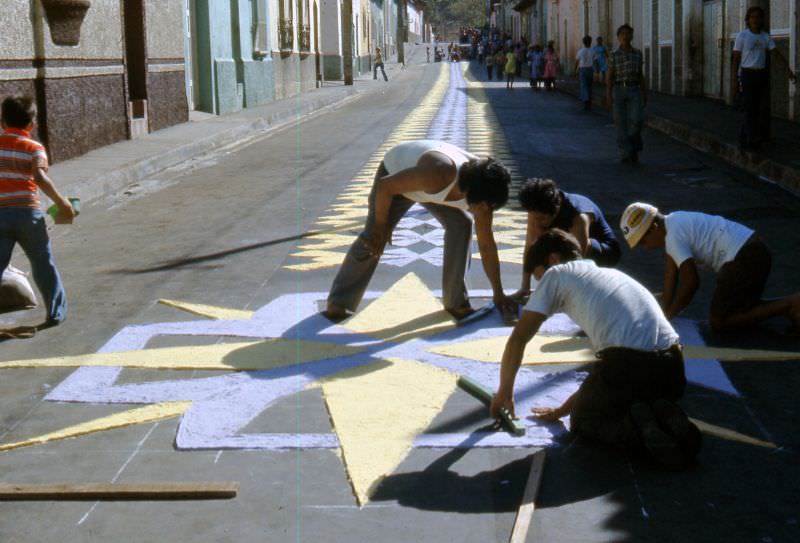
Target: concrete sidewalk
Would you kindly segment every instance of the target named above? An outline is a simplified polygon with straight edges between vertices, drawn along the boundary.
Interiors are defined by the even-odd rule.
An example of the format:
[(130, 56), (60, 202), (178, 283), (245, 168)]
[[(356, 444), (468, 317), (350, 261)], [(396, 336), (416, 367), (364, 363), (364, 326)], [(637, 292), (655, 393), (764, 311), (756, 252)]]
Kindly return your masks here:
[[(760, 152), (741, 151), (738, 144), (739, 132), (744, 114), (736, 108), (717, 101), (702, 97), (685, 97), (669, 95), (651, 91), (645, 115), (646, 125), (694, 148), (726, 161), (758, 177), (763, 181), (775, 183), (795, 193), (800, 193), (800, 124), (777, 118), (772, 118), (772, 129), (773, 141)], [(574, 77), (557, 81), (556, 88), (577, 97), (579, 93), (579, 82)], [(596, 107), (605, 108), (605, 87), (595, 83), (593, 101)]]
[[(52, 165), (50, 173), (60, 191), (70, 197), (77, 197), (86, 202), (117, 192), (127, 186), (194, 157), (248, 137), (265, 133), (291, 124), (365, 94), (381, 90), (396, 77), (405, 75), (407, 68), (395, 62), (386, 62), (385, 67), (389, 82), (384, 82), (382, 78), (374, 82), (371, 73), (354, 77), (354, 86), (345, 86), (342, 81), (325, 81), (321, 87), (284, 100), (277, 101), (224, 116), (193, 114), (198, 119), (154, 132), (140, 139), (123, 141), (94, 150), (84, 155)], [(416, 62), (419, 55), (412, 55)]]

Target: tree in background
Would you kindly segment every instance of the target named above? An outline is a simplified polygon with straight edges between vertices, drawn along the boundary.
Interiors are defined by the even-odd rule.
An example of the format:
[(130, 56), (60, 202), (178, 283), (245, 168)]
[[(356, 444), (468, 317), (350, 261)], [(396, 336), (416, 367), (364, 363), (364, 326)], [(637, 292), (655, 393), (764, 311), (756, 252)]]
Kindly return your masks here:
[(425, 16), (431, 24), (435, 34), (441, 41), (458, 41), (459, 31), (462, 27), (475, 27), (482, 28), (487, 24), (485, 0), (424, 0), (427, 7)]

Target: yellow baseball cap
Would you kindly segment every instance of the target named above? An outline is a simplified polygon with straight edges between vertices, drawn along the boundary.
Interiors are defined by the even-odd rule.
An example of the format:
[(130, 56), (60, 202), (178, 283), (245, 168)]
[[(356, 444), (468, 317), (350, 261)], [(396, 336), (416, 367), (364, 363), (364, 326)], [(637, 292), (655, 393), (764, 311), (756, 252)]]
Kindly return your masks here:
[(620, 222), (620, 227), (629, 247), (634, 248), (641, 240), (652, 224), (659, 212), (657, 208), (649, 204), (637, 202), (629, 205), (622, 215)]

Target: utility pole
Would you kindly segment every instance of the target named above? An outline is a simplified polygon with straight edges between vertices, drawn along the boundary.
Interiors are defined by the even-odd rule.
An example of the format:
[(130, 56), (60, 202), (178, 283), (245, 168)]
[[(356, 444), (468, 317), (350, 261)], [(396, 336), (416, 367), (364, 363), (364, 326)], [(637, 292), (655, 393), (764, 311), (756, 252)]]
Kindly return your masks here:
[(352, 43), (353, 39), (352, 22), (352, 0), (343, 0), (342, 7), (342, 57), (344, 81), (345, 85), (353, 85), (353, 72)]
[(407, 17), (406, 0), (397, 0), (397, 31), (398, 63), (404, 64), (404, 45), (407, 40)]

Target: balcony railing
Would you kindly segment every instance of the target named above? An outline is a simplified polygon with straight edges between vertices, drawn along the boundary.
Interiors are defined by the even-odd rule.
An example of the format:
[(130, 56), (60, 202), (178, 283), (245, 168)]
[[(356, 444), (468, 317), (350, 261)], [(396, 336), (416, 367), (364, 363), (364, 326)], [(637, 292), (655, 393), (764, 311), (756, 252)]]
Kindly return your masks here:
[(291, 51), (294, 47), (294, 27), (292, 19), (281, 19), (279, 26), (279, 41), (280, 49), (284, 51)]
[(300, 30), (299, 39), (299, 50), (302, 52), (309, 52), (311, 44), (310, 43), (311, 39), (310, 25), (304, 24)]

